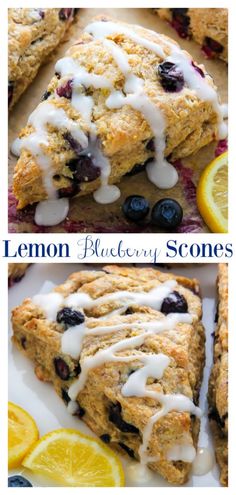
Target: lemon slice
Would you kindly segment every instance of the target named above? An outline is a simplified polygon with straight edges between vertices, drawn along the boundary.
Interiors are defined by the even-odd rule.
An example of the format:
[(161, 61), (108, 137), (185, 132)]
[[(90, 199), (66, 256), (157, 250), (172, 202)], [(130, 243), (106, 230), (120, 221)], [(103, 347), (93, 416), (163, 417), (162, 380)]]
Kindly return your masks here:
[(13, 468), (18, 467), (21, 463), (23, 459), (33, 445), (38, 439), (38, 431), (37, 426), (34, 420), (27, 412), (17, 405), (10, 402), (8, 404), (8, 465), (10, 469)]
[(200, 179), (197, 190), (197, 203), (199, 211), (208, 227), (212, 232), (223, 233), (228, 232), (228, 153), (225, 152), (210, 163), (203, 172)]
[(115, 454), (98, 440), (71, 429), (60, 429), (47, 434), (40, 439), (22, 463), (25, 467), (36, 473), (47, 476), (55, 480), (64, 486), (97, 487), (113, 487), (124, 486), (124, 475), (121, 463)]

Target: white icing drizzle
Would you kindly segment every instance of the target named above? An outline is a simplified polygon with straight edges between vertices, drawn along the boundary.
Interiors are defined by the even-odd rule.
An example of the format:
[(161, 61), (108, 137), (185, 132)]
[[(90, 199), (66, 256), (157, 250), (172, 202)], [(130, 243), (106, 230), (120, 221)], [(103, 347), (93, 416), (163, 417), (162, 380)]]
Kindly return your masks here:
[[(117, 332), (123, 329), (130, 330), (141, 329), (142, 333), (119, 341), (80, 362), (81, 370), (79, 377), (71, 385), (68, 392), (71, 401), (68, 408), (73, 413), (78, 394), (85, 386), (89, 371), (108, 362), (130, 362), (137, 361), (141, 366), (129, 376), (121, 391), (123, 397), (147, 397), (156, 401), (160, 406), (157, 412), (150, 417), (143, 431), (143, 442), (139, 449), (140, 462), (144, 467), (147, 463), (158, 461), (159, 457), (151, 457), (147, 452), (153, 428), (157, 420), (174, 410), (187, 412), (200, 416), (202, 411), (194, 405), (190, 398), (181, 394), (166, 394), (147, 388), (147, 381), (149, 377), (158, 379), (162, 378), (171, 361), (167, 355), (161, 353), (148, 355), (137, 349), (143, 345), (147, 337), (168, 330), (174, 329), (178, 323), (191, 323), (194, 317), (188, 313), (172, 313), (157, 321), (125, 323), (103, 326), (87, 327), (86, 323), (68, 328), (61, 336), (61, 351), (75, 359), (79, 359), (85, 335), (102, 335)], [(139, 292), (119, 291), (102, 296), (94, 301), (88, 294), (80, 292), (72, 294), (66, 298), (55, 292), (50, 294), (34, 296), (33, 303), (39, 305), (49, 319), (56, 319), (57, 311), (62, 305), (77, 308), (87, 309), (116, 300), (123, 302), (122, 307), (127, 307), (129, 303), (143, 305), (160, 310), (163, 301), (173, 290), (176, 285), (176, 280), (168, 280), (153, 288), (148, 292)], [(185, 447), (177, 445), (174, 451), (167, 454), (189, 460), (185, 461), (190, 463), (190, 446)], [(133, 351), (127, 355), (116, 354), (124, 351)]]

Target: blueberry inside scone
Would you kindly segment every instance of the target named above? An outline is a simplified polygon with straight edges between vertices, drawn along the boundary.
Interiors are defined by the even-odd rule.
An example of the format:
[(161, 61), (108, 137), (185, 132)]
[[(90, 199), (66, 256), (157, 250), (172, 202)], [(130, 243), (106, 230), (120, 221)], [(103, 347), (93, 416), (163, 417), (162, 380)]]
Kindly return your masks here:
[(203, 66), (198, 64), (170, 38), (138, 26), (133, 26), (103, 18), (91, 22), (85, 29), (81, 37), (56, 64), (54, 76), (42, 96), (42, 101), (30, 116), (26, 127), (21, 131), (19, 140), (14, 145), (15, 152), (21, 154), (15, 169), (13, 189), (20, 209), (30, 204), (47, 200), (64, 200), (70, 197), (92, 193), (96, 202), (106, 204), (116, 201), (120, 195), (119, 188), (115, 185), (123, 176), (141, 168), (146, 169), (148, 179), (160, 189), (172, 188), (178, 180), (177, 171), (170, 161), (189, 155), (218, 137), (225, 137), (224, 114), (213, 82)]
[(82, 420), (109, 446), (147, 466), (174, 484), (184, 484), (188, 478), (195, 455), (201, 414), (198, 404), (199, 393), (205, 357), (204, 330), (201, 321), (201, 304), (198, 281), (163, 273), (154, 269), (107, 266), (100, 271), (83, 271), (72, 274), (63, 284), (47, 295), (40, 294), (26, 300), (12, 312), (13, 340), (18, 348), (34, 361), (36, 375), (41, 380), (51, 382), (70, 413)]

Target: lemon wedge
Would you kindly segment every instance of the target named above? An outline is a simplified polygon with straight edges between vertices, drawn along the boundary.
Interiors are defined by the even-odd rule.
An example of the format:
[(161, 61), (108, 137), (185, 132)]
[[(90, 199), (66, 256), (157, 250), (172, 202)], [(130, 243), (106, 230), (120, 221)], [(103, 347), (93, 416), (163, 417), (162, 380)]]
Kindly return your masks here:
[(36, 424), (33, 418), (23, 409), (17, 405), (10, 402), (8, 404), (8, 465), (10, 469), (18, 467), (21, 463), (23, 459), (33, 445), (38, 439), (38, 429)]
[(96, 487), (117, 487), (124, 486), (124, 475), (121, 463), (117, 456), (111, 450), (98, 440), (71, 429), (60, 429), (51, 432), (42, 437), (23, 461), (23, 466), (37, 473), (53, 479), (63, 486)]
[(199, 211), (210, 230), (216, 233), (228, 233), (228, 153), (226, 152), (212, 161), (206, 168), (202, 174), (197, 189), (197, 203)]

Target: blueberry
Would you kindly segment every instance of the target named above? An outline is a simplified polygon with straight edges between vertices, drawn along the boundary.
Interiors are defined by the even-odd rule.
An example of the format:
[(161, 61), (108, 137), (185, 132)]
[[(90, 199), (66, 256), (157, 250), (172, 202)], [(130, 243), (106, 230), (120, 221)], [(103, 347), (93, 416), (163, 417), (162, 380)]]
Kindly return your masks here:
[(61, 389), (61, 396), (63, 400), (66, 403), (64, 404), (68, 404), (70, 401), (71, 400), (66, 389)]
[(223, 429), (225, 426), (225, 420), (226, 420), (228, 415), (227, 414), (221, 418), (216, 408), (211, 408), (208, 415), (209, 419), (214, 421)]
[(100, 168), (95, 165), (91, 156), (85, 155), (80, 155), (78, 158), (70, 160), (71, 161), (67, 163), (67, 165), (74, 174), (74, 178), (80, 183), (81, 182), (90, 182), (96, 180), (101, 175), (101, 171)]
[(152, 161), (152, 158), (148, 158), (145, 162), (137, 164), (134, 165), (132, 169), (128, 172), (127, 171), (126, 176), (132, 176), (137, 174), (145, 170), (146, 167), (149, 162)]
[(195, 64), (193, 60), (191, 63), (195, 70), (199, 73), (202, 78), (205, 78), (205, 75), (202, 69)]
[(81, 367), (79, 363), (78, 363), (74, 369), (73, 373), (74, 374), (72, 375), (77, 377), (81, 372)]
[(59, 86), (56, 90), (57, 95), (60, 97), (64, 97), (68, 99), (71, 99), (73, 86), (73, 81), (71, 78), (64, 83)]
[(175, 228), (181, 224), (183, 216), (183, 212), (182, 208), (178, 202), (169, 198), (165, 198), (167, 199), (162, 199), (157, 202), (153, 207), (151, 215), (152, 223), (157, 226), (162, 228), (169, 229)]
[(64, 324), (66, 328), (73, 326), (79, 325), (83, 323), (85, 319), (84, 314), (69, 307), (65, 307), (59, 311), (56, 318), (58, 323), (63, 324)]
[(212, 52), (217, 53), (222, 53), (223, 49), (224, 49), (222, 45), (218, 42), (209, 37), (206, 37), (205, 40), (205, 44)]
[(121, 442), (119, 442), (119, 445), (131, 458), (135, 458), (135, 454), (134, 451), (125, 444)]
[(45, 11), (41, 9), (38, 9), (38, 12), (42, 20), (43, 19), (45, 18)]
[(33, 485), (24, 477), (20, 475), (16, 475), (8, 478), (8, 487), (32, 487)]
[(153, 137), (152, 139), (148, 141), (146, 145), (146, 149), (152, 152), (155, 152), (155, 143)]
[(150, 207), (149, 203), (145, 197), (137, 195), (131, 195), (133, 196), (128, 196), (125, 200), (122, 207), (122, 210), (126, 218), (132, 221), (137, 222), (144, 219), (147, 215), (149, 213)]
[(158, 65), (158, 72), (160, 79), (161, 84), (164, 90), (168, 92), (177, 92), (181, 91), (184, 86), (184, 77), (182, 72), (174, 63), (167, 61), (166, 61)]
[(45, 91), (42, 96), (42, 101), (47, 100), (51, 94), (51, 92), (47, 91)]
[(110, 443), (111, 438), (110, 435), (105, 433), (106, 434), (101, 435), (100, 438), (103, 442), (107, 444)]
[(138, 434), (139, 432), (138, 428), (135, 427), (135, 426), (124, 421), (122, 417), (122, 411), (121, 406), (119, 402), (115, 403), (117, 404), (112, 404), (109, 409), (109, 421), (110, 421), (121, 431), (125, 433), (133, 433)]
[(162, 301), (161, 312), (165, 314), (174, 313), (187, 313), (188, 311), (188, 305), (186, 300), (184, 296), (180, 294), (176, 291), (174, 291)]
[(11, 81), (9, 81), (8, 84), (8, 106), (10, 106), (13, 96), (14, 87), (14, 83)]
[(69, 367), (65, 361), (61, 358), (60, 357), (56, 357), (53, 362), (54, 364), (55, 372), (61, 379), (66, 381), (67, 380), (70, 378), (70, 371)]
[(60, 8), (59, 15), (59, 19), (63, 21), (67, 20), (71, 17), (72, 17), (74, 8), (62, 8), (61, 10)]
[(27, 341), (26, 337), (22, 337), (21, 340), (21, 345), (23, 349), (26, 349), (26, 345)]
[(85, 415), (85, 409), (80, 406), (77, 400), (77, 408), (75, 412), (74, 411), (73, 415), (78, 417), (81, 418)]
[(126, 176), (132, 176), (137, 174), (144, 170), (145, 166), (143, 163), (142, 164), (138, 164), (134, 165), (134, 166), (130, 171), (126, 173)]

